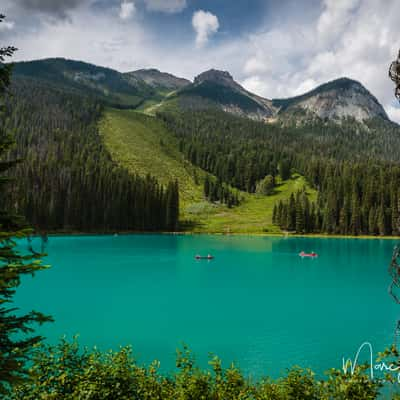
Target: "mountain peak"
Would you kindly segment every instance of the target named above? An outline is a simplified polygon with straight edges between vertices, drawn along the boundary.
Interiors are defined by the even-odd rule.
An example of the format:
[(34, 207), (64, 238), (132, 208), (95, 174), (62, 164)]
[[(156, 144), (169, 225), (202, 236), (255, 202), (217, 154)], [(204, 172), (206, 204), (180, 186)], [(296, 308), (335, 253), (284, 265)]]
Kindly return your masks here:
[(151, 87), (155, 89), (159, 89), (176, 90), (184, 87), (191, 83), (191, 82), (183, 78), (180, 78), (173, 75), (159, 70), (155, 68), (150, 68), (148, 69), (141, 69), (134, 71), (126, 73), (125, 75), (128, 79), (132, 79), (132, 78), (141, 80)]
[(365, 120), (377, 117), (388, 119), (386, 112), (376, 98), (358, 81), (346, 77), (342, 77), (323, 84), (308, 92), (302, 95), (291, 98), (273, 100), (274, 106), (279, 107), (281, 112), (289, 111), (301, 108), (314, 114), (322, 118), (334, 119), (335, 120), (343, 118), (352, 117), (361, 122)]
[(210, 69), (210, 70), (204, 72), (198, 75), (194, 80), (194, 84), (199, 84), (206, 81), (215, 83), (231, 87), (231, 86), (235, 86), (236, 87), (238, 85), (234, 80), (231, 74), (227, 71), (218, 70), (214, 69)]

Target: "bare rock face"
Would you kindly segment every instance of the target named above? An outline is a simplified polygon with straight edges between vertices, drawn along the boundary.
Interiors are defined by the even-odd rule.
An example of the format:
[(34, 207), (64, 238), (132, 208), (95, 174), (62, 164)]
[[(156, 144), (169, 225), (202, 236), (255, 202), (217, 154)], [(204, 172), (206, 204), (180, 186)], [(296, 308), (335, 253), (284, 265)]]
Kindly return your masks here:
[(146, 84), (155, 89), (159, 88), (164, 89), (171, 90), (175, 90), (183, 88), (191, 83), (188, 79), (180, 78), (168, 73), (162, 72), (156, 69), (141, 69), (136, 71), (130, 72), (125, 74), (127, 78), (134, 79), (144, 81)]
[(359, 82), (346, 78), (342, 78), (326, 83), (307, 93), (293, 98), (269, 100), (249, 92), (236, 82), (229, 72), (212, 69), (197, 76), (192, 86), (200, 93), (201, 88), (207, 87), (207, 94), (212, 94), (215, 102), (219, 103), (224, 111), (258, 120), (270, 121), (278, 116), (282, 119), (296, 111), (303, 110), (309, 115), (340, 122), (343, 118), (353, 118), (359, 122), (378, 117), (388, 120), (387, 114), (376, 98)]
[(214, 69), (206, 71), (197, 76), (194, 80), (194, 84), (200, 84), (207, 81), (211, 82), (234, 89), (244, 90), (239, 84), (235, 82), (231, 74), (227, 71), (222, 71)]
[(386, 112), (376, 98), (359, 82), (346, 78), (341, 78), (322, 85), (311, 91), (303, 95), (289, 99), (279, 100), (274, 100), (273, 103), (280, 108), (281, 113), (289, 112), (298, 109), (303, 109), (321, 118), (335, 120), (339, 121), (343, 118), (351, 117), (360, 122), (373, 118), (379, 117), (384, 119), (388, 119)]
[(247, 117), (256, 120), (266, 120), (275, 114), (277, 110), (272, 106), (272, 101), (261, 97), (249, 92), (236, 82), (228, 71), (223, 71), (212, 69), (198, 75), (194, 80), (194, 82), (189, 91), (195, 95), (207, 98), (215, 103), (225, 111), (234, 114)]

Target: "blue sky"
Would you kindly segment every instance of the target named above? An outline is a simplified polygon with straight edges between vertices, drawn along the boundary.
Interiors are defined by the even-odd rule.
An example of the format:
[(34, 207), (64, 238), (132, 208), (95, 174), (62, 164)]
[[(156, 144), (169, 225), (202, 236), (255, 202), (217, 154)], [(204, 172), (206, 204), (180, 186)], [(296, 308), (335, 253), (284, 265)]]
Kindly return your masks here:
[(233, 1), (221, 0), (1, 0), (0, 11), (7, 15), (7, 22), (0, 24), (0, 43), (15, 44), (19, 49), (16, 60), (23, 60), (58, 56), (86, 61), (124, 71), (153, 67), (191, 79), (208, 68), (228, 70), (247, 89), (268, 98), (285, 97), (300, 94), (326, 81), (344, 76), (359, 80), (379, 99), (392, 119), (400, 122), (400, 109), (393, 96), (393, 86), (387, 77), (388, 66), (400, 47), (400, 28), (398, 22), (400, 0), (237, 0)]

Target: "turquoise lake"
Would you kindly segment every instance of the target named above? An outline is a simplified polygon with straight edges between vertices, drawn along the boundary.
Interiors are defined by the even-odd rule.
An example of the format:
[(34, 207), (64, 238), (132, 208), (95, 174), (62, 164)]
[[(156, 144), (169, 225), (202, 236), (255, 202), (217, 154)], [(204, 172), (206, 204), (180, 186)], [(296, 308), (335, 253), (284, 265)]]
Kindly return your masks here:
[[(53, 316), (56, 322), (44, 326), (40, 331), (52, 344), (65, 334), (69, 338), (78, 333), (82, 344), (107, 349), (131, 344), (136, 358), (141, 364), (160, 359), (162, 371), (174, 370), (175, 350), (185, 343), (191, 348), (201, 366), (206, 368), (209, 352), (218, 355), (226, 366), (233, 361), (251, 376), (269, 375), (275, 377), (294, 364), (311, 368), (320, 373), (332, 367), (342, 368), (342, 357), (353, 358), (360, 345), (368, 340), (376, 353), (392, 343), (395, 324), (400, 315), (400, 308), (390, 297), (387, 289), (390, 282), (388, 267), (396, 240), (333, 239), (231, 236), (123, 235), (118, 236), (82, 236), (50, 237), (45, 261), (53, 268), (24, 279), (16, 297), (16, 304), (24, 311), (34, 309)], [(297, 254), (302, 251), (317, 251), (318, 259), (302, 259)], [(196, 253), (216, 255), (213, 261), (193, 259)]]

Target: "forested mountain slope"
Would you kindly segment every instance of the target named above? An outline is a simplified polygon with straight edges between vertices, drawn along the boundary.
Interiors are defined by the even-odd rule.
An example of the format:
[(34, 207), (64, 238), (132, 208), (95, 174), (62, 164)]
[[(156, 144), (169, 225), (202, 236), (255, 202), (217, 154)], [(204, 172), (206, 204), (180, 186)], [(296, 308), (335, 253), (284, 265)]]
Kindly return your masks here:
[[(113, 159), (128, 170), (144, 176), (149, 173), (157, 178), (163, 184), (174, 178), (179, 181), (182, 229), (198, 232), (238, 232), (249, 233), (272, 232), (276, 233), (280, 231), (272, 223), (272, 215), (275, 202), (288, 200), (292, 194), (306, 186), (312, 199), (316, 198), (316, 192), (310, 188), (302, 177), (298, 176), (290, 178), (278, 185), (272, 196), (255, 195), (240, 191), (241, 205), (234, 207), (230, 207), (218, 201), (206, 201), (203, 188), (207, 173), (202, 168), (194, 166), (190, 160), (180, 151), (178, 138), (170, 131), (166, 127), (162, 120), (137, 113), (133, 111), (107, 109), (100, 123), (100, 131), (106, 145), (110, 152)], [(211, 179), (216, 179), (212, 173)]]
[(6, 194), (11, 209), (27, 218), (28, 222), (37, 228), (49, 230), (105, 231), (116, 230), (174, 230), (177, 225), (178, 189), (173, 181), (160, 186), (155, 177), (138, 175), (118, 166), (112, 159), (109, 152), (104, 145), (98, 132), (98, 123), (104, 110), (101, 104), (89, 98), (76, 95), (69, 92), (54, 88), (39, 81), (20, 79), (13, 82), (12, 96), (9, 96), (5, 115), (1, 123), (15, 136), (16, 146), (11, 157), (21, 158), (22, 162), (12, 171), (13, 183), (10, 187), (11, 193)]
[(256, 192), (263, 177), (270, 176), (273, 189), (274, 177), (279, 176), (287, 180), (292, 170), (302, 174), (319, 193), (317, 201), (312, 203), (300, 192), (275, 206), (275, 221), (282, 229), (301, 233), (310, 232), (348, 234), (400, 234), (399, 208), (400, 192), (400, 172), (399, 155), (396, 150), (400, 143), (399, 126), (389, 123), (382, 129), (382, 120), (370, 121), (367, 126), (350, 120), (339, 125), (321, 120), (313, 120), (311, 125), (264, 124), (220, 112), (201, 111), (160, 115), (170, 131), (175, 133), (180, 142), (180, 149), (192, 163), (213, 174), (223, 182), (250, 193)]
[(155, 70), (141, 70), (128, 73), (123, 73), (110, 69), (79, 61), (69, 60), (61, 58), (47, 59), (15, 63), (13, 69), (14, 79), (27, 78), (38, 80), (48, 85), (57, 87), (67, 91), (71, 91), (86, 96), (90, 96), (110, 106), (121, 108), (136, 108), (146, 101), (160, 102), (167, 93), (183, 86), (189, 81)]
[(197, 76), (194, 80), (193, 84), (187, 85), (165, 100), (161, 109), (167, 110), (175, 107), (184, 110), (194, 110), (217, 109), (229, 112), (236, 115), (246, 116), (253, 119), (262, 121), (276, 114), (277, 109), (273, 107), (272, 102), (249, 92), (239, 85), (227, 71), (209, 70)]
[(204, 172), (190, 163), (178, 149), (177, 139), (167, 130), (162, 122), (154, 118), (129, 110), (106, 109), (100, 121), (99, 129), (105, 144), (114, 160), (130, 172), (144, 177), (149, 174), (156, 177), (161, 184), (166, 185), (171, 181), (178, 179), (182, 205), (198, 201), (203, 198), (202, 183), (204, 179)]
[[(297, 233), (378, 234), (385, 235), (400, 234), (400, 152), (400, 127), (390, 121), (375, 97), (359, 83), (348, 79), (332, 81), (296, 98), (280, 100), (264, 99), (245, 90), (226, 72), (212, 70), (199, 75), (193, 83), (155, 70), (141, 70), (126, 74), (74, 61), (54, 59), (27, 63), (17, 63), (14, 79), (14, 97), (9, 99), (9, 111), (4, 122), (17, 139), (16, 153), (27, 160), (14, 172), (18, 183), (13, 189), (13, 206), (34, 224), (49, 229), (105, 230), (110, 229), (176, 229), (179, 190), (181, 228), (196, 231), (221, 232), (276, 232), (280, 229)], [(21, 189), (28, 186), (28, 195), (24, 196)], [(152, 110), (153, 117), (140, 114)]]

